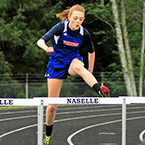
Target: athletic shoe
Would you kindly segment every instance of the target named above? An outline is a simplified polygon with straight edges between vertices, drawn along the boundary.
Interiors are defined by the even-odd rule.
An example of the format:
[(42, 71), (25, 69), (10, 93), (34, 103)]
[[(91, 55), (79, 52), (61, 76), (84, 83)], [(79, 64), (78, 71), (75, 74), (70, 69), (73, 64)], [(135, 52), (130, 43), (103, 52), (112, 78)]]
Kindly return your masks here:
[(103, 86), (101, 87), (101, 91), (99, 91), (100, 96), (105, 97), (110, 97), (110, 90), (107, 88), (109, 87)]
[(42, 145), (51, 145), (51, 137), (53, 136), (45, 136), (44, 140)]

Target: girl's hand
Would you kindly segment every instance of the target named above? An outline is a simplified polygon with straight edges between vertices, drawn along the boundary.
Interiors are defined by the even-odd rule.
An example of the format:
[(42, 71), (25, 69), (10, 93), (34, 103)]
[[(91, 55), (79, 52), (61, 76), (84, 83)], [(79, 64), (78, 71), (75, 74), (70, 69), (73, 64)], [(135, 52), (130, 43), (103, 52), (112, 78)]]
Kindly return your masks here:
[(48, 53), (53, 53), (54, 52), (54, 48), (52, 47), (48, 47), (45, 42), (45, 40), (41, 39), (40, 38), (37, 42), (37, 45), (42, 49)]
[(52, 47), (48, 47), (44, 49), (47, 53), (53, 53), (54, 52), (54, 48)]

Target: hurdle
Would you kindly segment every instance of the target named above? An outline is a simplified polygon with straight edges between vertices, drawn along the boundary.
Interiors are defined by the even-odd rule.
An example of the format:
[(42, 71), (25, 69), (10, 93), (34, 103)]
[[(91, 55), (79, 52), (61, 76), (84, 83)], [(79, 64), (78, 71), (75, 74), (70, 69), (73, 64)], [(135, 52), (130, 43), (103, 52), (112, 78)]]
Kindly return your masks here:
[(138, 103), (145, 104), (145, 97), (125, 97), (125, 96), (123, 97), (104, 98), (98, 97), (61, 97), (57, 98), (53, 97), (35, 97), (31, 99), (13, 98), (0, 98), (0, 106), (37, 106), (37, 124), (38, 122), (37, 129), (37, 145), (42, 145), (43, 137), (43, 122), (44, 110), (44, 106), (48, 106), (50, 104), (55, 104), (80, 105), (97, 105), (101, 104), (114, 105), (122, 105), (122, 145), (126, 145), (126, 105), (129, 104)]

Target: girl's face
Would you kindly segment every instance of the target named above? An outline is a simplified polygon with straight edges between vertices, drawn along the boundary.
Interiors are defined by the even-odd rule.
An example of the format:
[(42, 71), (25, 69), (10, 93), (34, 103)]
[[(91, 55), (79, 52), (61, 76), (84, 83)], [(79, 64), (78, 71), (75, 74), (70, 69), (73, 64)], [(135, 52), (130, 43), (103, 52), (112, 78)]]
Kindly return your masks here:
[(71, 16), (68, 16), (69, 22), (70, 20), (69, 26), (71, 30), (78, 30), (82, 24), (85, 18), (84, 15), (84, 13), (80, 11), (73, 11)]

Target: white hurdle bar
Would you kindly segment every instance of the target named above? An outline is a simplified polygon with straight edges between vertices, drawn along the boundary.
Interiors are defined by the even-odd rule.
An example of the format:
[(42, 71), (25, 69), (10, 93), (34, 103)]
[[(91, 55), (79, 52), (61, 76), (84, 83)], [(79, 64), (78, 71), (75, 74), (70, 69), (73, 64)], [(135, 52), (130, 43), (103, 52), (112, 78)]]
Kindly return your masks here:
[(37, 128), (38, 132), (37, 137), (37, 145), (42, 145), (43, 137), (43, 119), (44, 111), (43, 113), (44, 107), (44, 106), (48, 106), (50, 104), (69, 104), (78, 105), (80, 104), (85, 105), (89, 105), (108, 104), (118, 104), (122, 105), (122, 145), (126, 145), (126, 104), (137, 103), (144, 103), (145, 105), (145, 97), (117, 97), (109, 98), (91, 97), (61, 97), (57, 98), (53, 97), (47, 98), (49, 97), (36, 97), (32, 99), (10, 98), (0, 98), (0, 106), (37, 106), (38, 109), (37, 114), (37, 118), (38, 124)]

